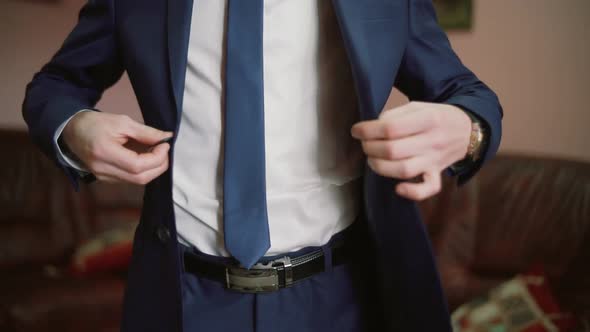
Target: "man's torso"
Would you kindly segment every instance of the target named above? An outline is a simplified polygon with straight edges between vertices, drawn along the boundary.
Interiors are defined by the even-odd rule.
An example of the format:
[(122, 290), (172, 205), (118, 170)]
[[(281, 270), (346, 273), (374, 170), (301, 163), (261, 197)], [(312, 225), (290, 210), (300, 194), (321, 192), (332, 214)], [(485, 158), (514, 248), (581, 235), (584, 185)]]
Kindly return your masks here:
[[(360, 201), (360, 180), (363, 156), (359, 144), (350, 137), (349, 130), (358, 117), (357, 103), (352, 76), (331, 2), (326, 1), (304, 0), (296, 1), (266, 0), (264, 7), (263, 59), (264, 67), (264, 99), (267, 200), (271, 245), (268, 255), (293, 251), (308, 246), (317, 246), (326, 243), (331, 236), (350, 225), (358, 213)], [(206, 253), (218, 255), (228, 255), (223, 245), (222, 189), (223, 185), (223, 86), (226, 1), (212, 0), (200, 0), (194, 2), (192, 15), (181, 122), (176, 143), (173, 173), (173, 194), (175, 218), (180, 239)]]

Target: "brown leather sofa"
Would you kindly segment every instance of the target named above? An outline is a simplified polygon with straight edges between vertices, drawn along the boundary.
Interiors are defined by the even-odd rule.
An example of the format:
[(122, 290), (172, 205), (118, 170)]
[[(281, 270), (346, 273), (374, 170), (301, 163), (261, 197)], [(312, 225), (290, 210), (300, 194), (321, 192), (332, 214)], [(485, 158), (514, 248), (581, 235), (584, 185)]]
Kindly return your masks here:
[(553, 294), (563, 310), (573, 312), (578, 319), (590, 324), (590, 163), (579, 162), (547, 158), (510, 155), (500, 155), (483, 168), (479, 174), (463, 187), (458, 188), (447, 180), (442, 193), (420, 204), (437, 256), (444, 287), (451, 309), (494, 287), (533, 266), (542, 266), (548, 277)]
[[(436, 250), (446, 293), (452, 309), (535, 264), (542, 264), (549, 275), (552, 288), (563, 308), (573, 311), (580, 319), (590, 320), (590, 164), (556, 159), (502, 155), (492, 161), (464, 187), (458, 189), (450, 179), (446, 179), (442, 194), (419, 204)], [(70, 256), (79, 243), (122, 222), (137, 221), (143, 190), (136, 186), (96, 184), (82, 187), (79, 193), (74, 192), (65, 176), (39, 153), (24, 132), (0, 130), (0, 144), (4, 157), (0, 170), (0, 331), (9, 332), (34, 331), (68, 331), (102, 332), (118, 330), (125, 273), (106, 273), (89, 277), (72, 277), (67, 272)]]
[(33, 146), (25, 132), (2, 130), (0, 134), (0, 148), (4, 155), (0, 169), (0, 332), (37, 331), (84, 332), (113, 332), (119, 330), (122, 297), (125, 283), (125, 273), (100, 274), (82, 278), (71, 277), (68, 271), (70, 256), (80, 243), (122, 222), (137, 222), (142, 199), (142, 188), (138, 187), (97, 183), (90, 186), (82, 186), (80, 192), (76, 193), (65, 176)]

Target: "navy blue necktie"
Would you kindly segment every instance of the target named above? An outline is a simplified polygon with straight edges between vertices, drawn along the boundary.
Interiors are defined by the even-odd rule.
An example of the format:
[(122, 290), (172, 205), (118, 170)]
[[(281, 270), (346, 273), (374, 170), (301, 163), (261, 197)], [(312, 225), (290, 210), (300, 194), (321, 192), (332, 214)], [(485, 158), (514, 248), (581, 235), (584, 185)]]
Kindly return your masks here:
[(270, 239), (266, 203), (264, 126), (263, 77), (263, 0), (228, 0), (225, 88), (224, 197), (223, 207), (225, 248), (245, 267), (250, 268), (266, 253), (270, 246)]

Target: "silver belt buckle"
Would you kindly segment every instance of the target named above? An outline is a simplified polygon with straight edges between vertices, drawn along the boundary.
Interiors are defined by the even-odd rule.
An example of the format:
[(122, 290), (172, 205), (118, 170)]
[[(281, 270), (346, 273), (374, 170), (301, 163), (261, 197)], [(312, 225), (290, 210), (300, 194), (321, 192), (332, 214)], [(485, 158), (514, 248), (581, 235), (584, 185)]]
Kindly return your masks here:
[(260, 293), (277, 291), (280, 288), (279, 271), (285, 270), (283, 286), (289, 286), (293, 283), (292, 274), (292, 269), (291, 262), (289, 257), (284, 257), (264, 264), (260, 263), (255, 264), (251, 269), (247, 269), (240, 267), (226, 267), (226, 288), (237, 291), (247, 293)]

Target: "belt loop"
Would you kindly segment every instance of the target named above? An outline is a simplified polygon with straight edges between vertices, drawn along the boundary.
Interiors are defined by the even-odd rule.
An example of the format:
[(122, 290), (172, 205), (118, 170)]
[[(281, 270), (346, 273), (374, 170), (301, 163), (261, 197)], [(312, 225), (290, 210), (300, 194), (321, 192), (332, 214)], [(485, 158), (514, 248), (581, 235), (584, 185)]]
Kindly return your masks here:
[(332, 257), (332, 249), (331, 244), (328, 244), (321, 247), (323, 253), (324, 259), (324, 271), (327, 272), (331, 272), (333, 268)]

